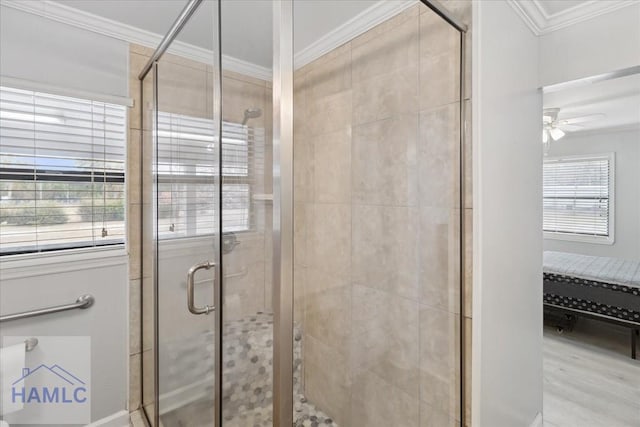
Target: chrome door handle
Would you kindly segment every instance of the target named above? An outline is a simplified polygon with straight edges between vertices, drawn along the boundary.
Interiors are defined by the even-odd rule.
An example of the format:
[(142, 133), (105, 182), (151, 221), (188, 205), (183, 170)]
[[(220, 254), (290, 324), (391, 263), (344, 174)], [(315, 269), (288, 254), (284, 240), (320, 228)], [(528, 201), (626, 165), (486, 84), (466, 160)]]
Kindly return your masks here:
[(187, 274), (187, 305), (190, 312), (197, 315), (204, 314), (208, 314), (216, 308), (216, 307), (207, 305), (204, 307), (196, 307), (194, 300), (194, 279), (195, 273), (199, 270), (204, 269), (208, 270), (215, 267), (215, 264), (208, 261), (207, 261), (196, 264), (190, 268)]

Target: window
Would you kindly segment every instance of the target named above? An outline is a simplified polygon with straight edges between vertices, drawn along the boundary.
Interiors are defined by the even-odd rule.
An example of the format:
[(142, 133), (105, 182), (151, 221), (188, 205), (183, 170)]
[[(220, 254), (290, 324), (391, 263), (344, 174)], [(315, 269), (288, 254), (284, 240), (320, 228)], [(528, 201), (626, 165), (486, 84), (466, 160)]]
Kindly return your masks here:
[(83, 99), (52, 95), (44, 93), (0, 87), (0, 251), (1, 255), (120, 244), (124, 243), (124, 169), (126, 134), (126, 107)]
[[(216, 179), (218, 172), (215, 126), (211, 120), (163, 112), (158, 112), (158, 233), (166, 238), (177, 237), (188, 237), (214, 233), (217, 226), (215, 211), (216, 201)], [(223, 121), (222, 200), (223, 230), (235, 232), (246, 231), (254, 228), (251, 212), (251, 195), (257, 184), (256, 175), (263, 170), (264, 130)]]
[(614, 159), (613, 153), (586, 157), (550, 158), (545, 160), (543, 170), (543, 226), (546, 237), (570, 240), (605, 243), (613, 243), (613, 193)]

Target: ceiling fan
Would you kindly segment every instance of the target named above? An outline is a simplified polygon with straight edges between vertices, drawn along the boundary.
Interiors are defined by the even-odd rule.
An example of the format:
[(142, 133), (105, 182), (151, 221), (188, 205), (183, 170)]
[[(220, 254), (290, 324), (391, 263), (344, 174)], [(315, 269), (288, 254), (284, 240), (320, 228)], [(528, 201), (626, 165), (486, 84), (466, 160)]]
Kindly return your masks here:
[(582, 129), (581, 123), (585, 123), (602, 118), (605, 114), (594, 114), (582, 116), (563, 119), (557, 119), (561, 108), (548, 108), (543, 110), (543, 144), (549, 144), (551, 140), (556, 141), (560, 139), (566, 135), (566, 132), (574, 132)]

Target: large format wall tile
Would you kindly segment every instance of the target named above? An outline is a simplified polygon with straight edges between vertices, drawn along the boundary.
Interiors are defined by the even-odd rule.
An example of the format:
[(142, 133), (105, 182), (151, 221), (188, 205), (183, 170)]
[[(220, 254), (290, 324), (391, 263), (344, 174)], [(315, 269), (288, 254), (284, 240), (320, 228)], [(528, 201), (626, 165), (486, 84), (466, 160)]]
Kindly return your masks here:
[(348, 352), (351, 335), (351, 291), (348, 281), (309, 266), (306, 270), (305, 293), (305, 311), (304, 316), (305, 334), (313, 337), (336, 351), (343, 353)]
[(306, 284), (307, 268), (302, 266), (294, 266), (293, 278), (294, 306), (294, 322), (301, 325), (304, 333), (305, 294), (306, 294), (305, 290)]
[(351, 89), (346, 91), (338, 92), (324, 97), (307, 99), (307, 104), (306, 125), (311, 135), (319, 135), (346, 128), (351, 127), (352, 99)]
[(422, 110), (436, 107), (459, 101), (460, 91), (460, 52), (461, 46), (460, 33), (434, 13), (422, 13), (420, 19), (420, 106)]
[(313, 205), (302, 202), (294, 202), (294, 228), (293, 232), (294, 236), (293, 245), (293, 256), (294, 266), (308, 266), (308, 233), (311, 231), (308, 223), (308, 216), (312, 213)]
[(297, 202), (314, 202), (314, 192), (315, 188), (314, 181), (314, 158), (313, 139), (307, 135), (294, 132), (294, 149), (293, 156), (294, 170), (293, 175), (294, 185), (293, 183), (294, 199)]
[(350, 170), (351, 160), (351, 128), (344, 129), (314, 137), (312, 141), (315, 176), (313, 180), (315, 187), (314, 192), (315, 200), (320, 203), (351, 203), (351, 174)]
[(367, 33), (354, 39), (352, 53), (352, 78), (354, 84), (379, 75), (405, 68), (418, 62), (418, 18), (417, 13), (397, 16), (403, 21), (389, 30), (373, 37)]
[(458, 315), (441, 310), (422, 306), (420, 312), (420, 400), (436, 410), (447, 413), (453, 417), (458, 417), (460, 405), (459, 398), (459, 374), (460, 370), (459, 337), (460, 320)]
[(459, 312), (460, 284), (460, 211), (456, 209), (421, 207), (420, 212), (419, 251), (420, 279), (420, 302), (424, 305), (455, 313)]
[[(146, 104), (153, 100), (153, 80), (152, 73), (148, 75), (142, 83), (137, 78), (150, 57), (135, 53), (131, 48), (129, 59), (129, 88), (130, 96), (133, 100), (133, 106), (129, 110), (128, 120), (130, 129), (142, 129), (142, 123), (140, 111), (140, 107), (143, 97)], [(150, 129), (151, 123), (146, 120), (144, 128)], [(142, 95), (140, 90), (141, 84), (144, 93)]]
[[(454, 53), (459, 49), (460, 37), (460, 33), (440, 17), (434, 13), (421, 13), (419, 19), (420, 43), (420, 56), (421, 60), (425, 60), (431, 57), (446, 54)], [(423, 8), (424, 12), (429, 9)]]
[(393, 72), (382, 74), (369, 79), (357, 81), (353, 86), (353, 123), (356, 125), (388, 118), (402, 114), (418, 111), (418, 68), (415, 64)]
[(460, 144), (459, 137), (459, 105), (455, 103), (434, 110), (424, 111), (420, 114), (420, 143), (418, 148), (419, 168), (419, 178), (420, 207), (459, 207), (460, 200), (459, 191), (460, 172), (459, 148)]
[(381, 379), (377, 374), (370, 372), (353, 380), (352, 393), (352, 409), (351, 414), (352, 420), (358, 420), (352, 426), (381, 427), (419, 427), (419, 400), (407, 394)]
[(141, 203), (142, 183), (141, 167), (140, 169), (142, 152), (141, 147), (141, 130), (130, 128), (128, 134), (126, 161), (127, 168), (126, 183), (126, 191), (127, 203), (134, 203), (138, 204)]
[(330, 55), (325, 55), (314, 62), (314, 66), (307, 71), (306, 76), (307, 96), (312, 99), (316, 99), (324, 97), (347, 90), (351, 88), (351, 53), (350, 44), (348, 43), (332, 51)]
[(208, 110), (207, 105), (207, 70), (194, 68), (177, 64), (173, 62), (165, 61), (161, 61), (158, 65), (158, 105), (159, 111), (198, 117), (207, 117)]
[(451, 416), (448, 412), (443, 411), (421, 401), (420, 408), (420, 427), (460, 427), (460, 423), (456, 418)]
[(418, 303), (412, 300), (395, 296), (387, 292), (363, 286), (354, 285), (352, 293), (353, 302), (351, 356), (351, 369), (354, 379), (371, 371), (387, 382), (402, 390), (410, 396), (418, 397), (419, 390), (418, 341)]
[(352, 154), (352, 199), (354, 204), (369, 204), (395, 206), (416, 206), (416, 175), (417, 114), (407, 114), (357, 126), (353, 129)]
[(309, 264), (313, 266), (320, 271), (348, 280), (351, 273), (351, 264), (350, 260), (351, 250), (351, 207), (346, 204), (316, 204), (311, 215), (307, 219), (309, 225), (308, 238)]
[(353, 205), (352, 280), (353, 284), (358, 284), (386, 291), (394, 295), (417, 300), (418, 296), (418, 226), (417, 212), (416, 208), (360, 205)]
[(332, 414), (346, 426), (350, 425), (351, 399), (351, 385), (348, 353), (342, 353), (324, 344), (312, 336), (308, 336), (304, 342), (303, 352), (305, 379), (305, 396), (312, 402)]
[(429, 109), (452, 103), (459, 101), (460, 89), (459, 65), (460, 57), (458, 52), (449, 52), (438, 55), (424, 58), (420, 62), (420, 107), (422, 110)]

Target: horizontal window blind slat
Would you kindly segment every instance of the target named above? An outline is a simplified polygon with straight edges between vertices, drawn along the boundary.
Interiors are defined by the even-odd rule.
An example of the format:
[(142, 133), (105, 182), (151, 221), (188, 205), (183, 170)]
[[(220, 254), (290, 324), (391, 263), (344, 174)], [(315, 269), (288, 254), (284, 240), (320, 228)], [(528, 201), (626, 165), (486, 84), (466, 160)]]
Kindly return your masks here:
[(610, 167), (608, 155), (591, 158), (561, 159), (546, 159), (543, 168), (543, 226), (545, 231), (558, 233), (569, 234), (601, 236), (607, 236), (609, 232), (609, 207)]
[[(218, 156), (219, 150), (217, 130), (214, 121), (163, 112), (158, 112), (158, 156), (159, 232), (165, 237), (214, 233), (217, 220), (215, 213), (219, 168)], [(264, 173), (264, 129), (227, 122), (222, 123), (222, 222), (224, 231), (239, 231), (251, 229), (251, 189), (256, 183), (255, 173)]]
[(124, 174), (127, 130), (126, 107), (96, 101), (47, 94), (4, 87), (0, 87), (0, 254), (33, 252), (123, 243), (125, 231)]

